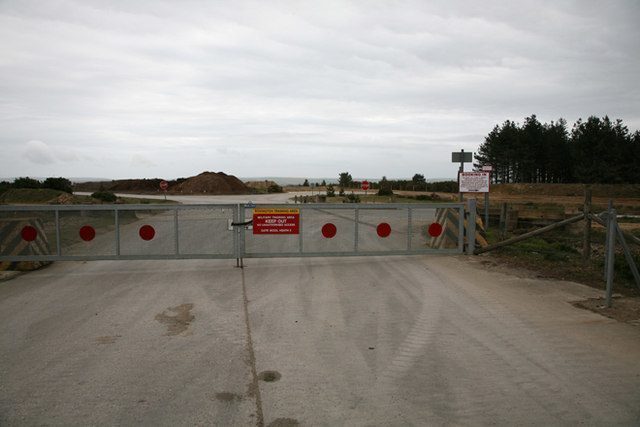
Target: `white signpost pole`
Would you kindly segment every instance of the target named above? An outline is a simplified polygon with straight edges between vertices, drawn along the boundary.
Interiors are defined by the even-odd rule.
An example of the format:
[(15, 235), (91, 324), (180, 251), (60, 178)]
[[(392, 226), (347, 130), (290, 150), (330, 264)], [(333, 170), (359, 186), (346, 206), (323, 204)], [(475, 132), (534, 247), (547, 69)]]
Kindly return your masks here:
[(462, 191), (460, 191), (461, 175), (464, 171), (464, 149), (461, 149), (460, 156), (460, 166), (458, 174), (459, 194), (459, 201), (462, 202), (464, 200)]

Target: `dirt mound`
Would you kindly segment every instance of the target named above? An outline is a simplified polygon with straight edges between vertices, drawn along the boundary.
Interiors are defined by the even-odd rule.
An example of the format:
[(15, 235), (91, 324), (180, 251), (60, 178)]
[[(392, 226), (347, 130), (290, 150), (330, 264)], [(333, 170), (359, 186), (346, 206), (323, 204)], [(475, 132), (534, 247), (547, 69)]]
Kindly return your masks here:
[[(221, 195), (250, 194), (251, 190), (236, 177), (220, 172), (204, 172), (194, 177), (186, 178), (180, 178), (176, 180), (166, 180), (169, 184), (168, 193), (179, 194), (217, 194)], [(134, 179), (116, 180), (108, 182), (88, 182), (74, 185), (74, 191), (87, 191), (91, 192), (102, 190), (113, 192), (145, 194), (160, 192), (160, 183), (163, 179), (157, 178), (151, 179)]]
[(222, 195), (241, 194), (247, 194), (251, 192), (249, 188), (244, 183), (234, 176), (227, 175), (221, 172), (204, 172), (196, 176), (189, 178), (178, 184), (169, 187), (169, 193), (196, 194), (218, 194)]

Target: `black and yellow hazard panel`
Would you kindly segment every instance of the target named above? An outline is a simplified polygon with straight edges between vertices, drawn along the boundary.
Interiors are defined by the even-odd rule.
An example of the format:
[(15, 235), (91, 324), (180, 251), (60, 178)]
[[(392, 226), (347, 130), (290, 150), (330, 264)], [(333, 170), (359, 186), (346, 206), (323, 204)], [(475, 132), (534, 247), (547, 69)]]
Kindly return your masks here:
[[(51, 248), (41, 220), (37, 219), (4, 219), (0, 221), (0, 253), (7, 255), (51, 255)], [(26, 261), (12, 262), (6, 261), (0, 263), (0, 271), (5, 270), (14, 270), (27, 271), (37, 269), (50, 263), (43, 261)]]

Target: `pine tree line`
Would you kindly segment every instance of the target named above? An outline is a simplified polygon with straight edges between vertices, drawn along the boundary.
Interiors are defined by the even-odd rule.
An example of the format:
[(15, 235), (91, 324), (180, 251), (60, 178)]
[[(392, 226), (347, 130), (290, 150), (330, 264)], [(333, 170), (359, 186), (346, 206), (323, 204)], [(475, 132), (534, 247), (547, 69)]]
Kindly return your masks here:
[(612, 121), (606, 116), (602, 118), (591, 116), (585, 122), (580, 118), (569, 132), (566, 120), (562, 119), (542, 124), (534, 115), (526, 118), (522, 125), (509, 120), (495, 127), (486, 137), (475, 156), (475, 166), (493, 165), (492, 180), (498, 183), (640, 183), (640, 131), (630, 132), (621, 120)]

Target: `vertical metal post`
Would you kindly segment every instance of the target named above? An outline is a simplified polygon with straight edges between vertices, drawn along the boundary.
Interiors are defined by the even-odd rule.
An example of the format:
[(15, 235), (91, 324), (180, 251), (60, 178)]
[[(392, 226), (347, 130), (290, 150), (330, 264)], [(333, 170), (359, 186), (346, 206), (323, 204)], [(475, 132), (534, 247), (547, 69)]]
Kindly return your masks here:
[(458, 175), (459, 195), (459, 201), (463, 203), (463, 194), (460, 190), (461, 173), (465, 172), (464, 171), (464, 149), (461, 149), (460, 164)]
[(476, 224), (476, 199), (472, 198), (468, 200), (468, 206), (469, 216), (467, 222), (467, 254), (472, 255), (475, 250)]
[(119, 213), (117, 207), (115, 207), (114, 210), (115, 231), (116, 243), (116, 256), (120, 256), (120, 236), (119, 217)]
[[(236, 258), (236, 267), (240, 267), (239, 260), (239, 234), (240, 232), (238, 227), (232, 225), (233, 239), (233, 252)], [(232, 218), (231, 223), (235, 223), (239, 222), (239, 210), (238, 205), (232, 209)]]
[(354, 246), (354, 251), (358, 253), (359, 225), (359, 210), (357, 206), (355, 209), (354, 217), (355, 215), (355, 227)]
[(303, 215), (304, 209), (300, 209), (299, 214), (299, 232), (298, 236), (299, 244), (299, 253), (303, 253)]
[(408, 223), (407, 232), (407, 251), (411, 251), (412, 245), (412, 208), (410, 207), (408, 208), (408, 212), (407, 225)]
[(617, 222), (615, 209), (610, 209), (608, 213), (607, 242), (607, 255), (608, 261), (606, 271), (606, 306), (610, 308), (612, 304), (611, 300), (612, 296), (612, 288), (614, 276), (615, 257), (615, 245)]
[(61, 256), (61, 235), (60, 224), (59, 211), (56, 207), (55, 212), (55, 216), (56, 238), (56, 250), (57, 256)]
[(460, 253), (464, 253), (464, 237), (465, 229), (464, 225), (465, 217), (465, 210), (464, 205), (461, 205), (458, 209), (459, 213), (458, 234), (459, 237), (458, 242), (458, 249)]
[[(242, 256), (241, 243), (241, 237), (244, 226), (233, 226), (234, 234), (234, 247), (236, 258), (236, 267), (240, 268), (240, 260)], [(231, 221), (239, 224), (243, 222), (242, 220), (244, 211), (244, 207), (240, 204), (237, 204), (234, 209), (233, 221)]]
[[(174, 226), (175, 254), (179, 256), (179, 226), (178, 209), (176, 206), (174, 209)], [(165, 198), (166, 196), (166, 190), (165, 192)]]
[[(605, 237), (604, 254), (604, 279), (606, 282), (607, 278), (608, 264), (609, 259), (608, 254), (608, 248), (609, 242), (607, 237)], [(609, 199), (607, 211), (607, 214), (604, 220), (605, 222), (605, 227), (608, 232), (609, 217), (611, 212), (613, 208), (613, 203), (611, 199)]]
[(489, 227), (489, 192), (485, 192), (487, 193), (484, 193), (484, 227), (485, 231), (488, 231)]
[[(245, 225), (240, 226), (239, 244), (240, 266), (243, 269), (243, 260), (246, 248), (245, 249), (246, 233)], [(238, 204), (239, 208), (240, 220), (241, 224), (246, 222), (245, 215), (245, 206), (242, 204)]]

